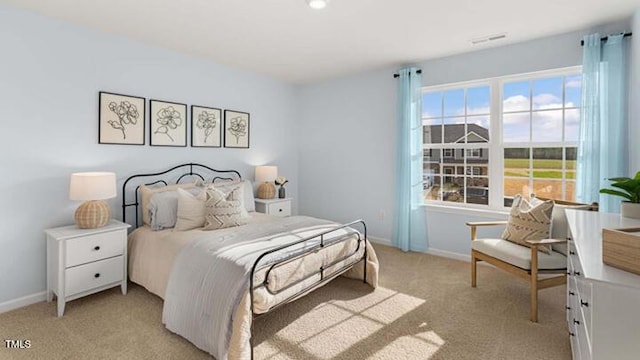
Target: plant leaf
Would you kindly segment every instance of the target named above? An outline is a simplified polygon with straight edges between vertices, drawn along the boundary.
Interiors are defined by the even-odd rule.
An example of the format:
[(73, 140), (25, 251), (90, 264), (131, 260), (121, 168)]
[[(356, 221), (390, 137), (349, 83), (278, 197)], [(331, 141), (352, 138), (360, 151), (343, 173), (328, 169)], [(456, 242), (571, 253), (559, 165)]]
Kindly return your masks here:
[(610, 181), (617, 182), (622, 182), (631, 180), (633, 180), (627, 177), (617, 177), (615, 178), (611, 178), (607, 179)]
[(634, 179), (640, 181), (640, 172), (639, 170), (636, 174)]
[(611, 189), (602, 189), (601, 188), (600, 193), (623, 197), (623, 198), (628, 199), (628, 200), (633, 202), (633, 196), (623, 192)]
[(637, 181), (629, 179), (630, 180), (613, 183), (610, 185), (613, 187), (619, 188), (624, 190), (630, 193), (634, 193), (636, 189), (637, 189), (639, 185)]

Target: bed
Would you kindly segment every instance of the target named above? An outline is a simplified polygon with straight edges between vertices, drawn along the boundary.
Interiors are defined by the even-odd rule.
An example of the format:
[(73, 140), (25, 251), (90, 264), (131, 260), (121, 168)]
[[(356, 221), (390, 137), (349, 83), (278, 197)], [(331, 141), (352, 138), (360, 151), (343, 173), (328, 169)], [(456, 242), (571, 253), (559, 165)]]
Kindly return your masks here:
[[(366, 224), (361, 220), (344, 224), (303, 216), (279, 218), (250, 211), (253, 204), (253, 188), (234, 170), (217, 170), (201, 164), (188, 163), (155, 173), (131, 175), (123, 184), (123, 221), (133, 217), (132, 225), (136, 228), (129, 236), (129, 279), (164, 299), (163, 322), (167, 329), (184, 337), (219, 360), (230, 359), (253, 359), (253, 320), (305, 295), (341, 275), (362, 279), (373, 287), (377, 287), (378, 265), (375, 253), (366, 237)], [(247, 210), (243, 225), (211, 230), (201, 228), (181, 229), (177, 222), (174, 228), (162, 228), (153, 223), (153, 216), (163, 217), (149, 209), (150, 197), (140, 191), (150, 186), (158, 186), (172, 196), (173, 187), (180, 187), (195, 194), (200, 192), (193, 180), (205, 183), (204, 187), (246, 189), (240, 196)], [(185, 219), (178, 214), (178, 222)], [(145, 219), (150, 214), (152, 219)]]

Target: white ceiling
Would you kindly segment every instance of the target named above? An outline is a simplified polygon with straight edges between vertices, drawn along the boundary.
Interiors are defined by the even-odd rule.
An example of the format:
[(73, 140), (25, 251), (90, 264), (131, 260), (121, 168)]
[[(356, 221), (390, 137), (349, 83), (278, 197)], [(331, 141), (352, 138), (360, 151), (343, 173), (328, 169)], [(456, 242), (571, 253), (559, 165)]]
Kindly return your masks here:
[[(353, 73), (414, 62), (581, 29), (629, 17), (640, 4), (640, 0), (432, 0), (332, 0), (326, 9), (317, 11), (308, 7), (305, 0), (0, 0), (18, 7), (29, 9), (46, 15), (95, 28), (105, 32), (123, 35), (148, 44), (172, 49), (211, 60), (218, 63), (267, 75), (288, 82), (302, 84)], [(504, 32), (509, 36), (505, 39), (482, 45), (471, 45), (470, 39)]]

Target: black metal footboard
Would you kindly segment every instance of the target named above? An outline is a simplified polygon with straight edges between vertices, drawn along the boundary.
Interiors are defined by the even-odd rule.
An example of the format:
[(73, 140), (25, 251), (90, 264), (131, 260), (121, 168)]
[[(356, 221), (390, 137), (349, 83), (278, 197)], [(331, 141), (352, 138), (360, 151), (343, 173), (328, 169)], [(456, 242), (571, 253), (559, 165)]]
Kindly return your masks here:
[[(254, 351), (253, 320), (260, 316), (265, 315), (286, 304), (327, 283), (348, 270), (363, 260), (363, 280), (366, 284), (367, 276), (367, 229), (364, 220), (357, 220), (350, 223), (337, 226), (333, 228), (286, 245), (280, 246), (262, 253), (256, 260), (253, 265), (250, 273), (249, 284), (250, 306), (252, 317), (250, 332), (251, 359), (254, 359)], [(277, 268), (299, 259), (318, 249), (339, 244), (348, 241), (352, 240), (354, 235), (357, 236), (357, 247), (353, 252), (343, 256), (333, 261), (329, 264), (323, 265), (316, 271), (276, 291), (269, 290), (268, 285), (269, 273)], [(299, 291), (274, 305), (264, 312), (257, 314), (255, 310), (254, 300), (255, 296), (254, 292), (257, 288), (264, 287), (270, 294), (275, 295), (301, 283), (320, 274), (320, 279), (312, 283), (307, 285)], [(254, 283), (256, 272), (265, 268), (259, 266), (262, 259), (269, 255), (311, 240), (319, 240), (319, 243), (304, 249), (303, 252), (296, 255), (283, 261), (277, 261), (272, 264), (268, 265), (269, 269), (265, 272), (263, 281), (258, 284)], [(336, 240), (332, 240), (328, 245), (325, 241), (326, 236), (338, 230), (348, 228), (353, 226), (362, 226), (362, 232), (355, 232), (351, 234), (346, 234), (343, 238)], [(363, 256), (336, 270), (332, 268), (336, 265), (352, 257), (359, 252), (362, 245), (364, 249)], [(328, 274), (327, 269), (332, 269)]]

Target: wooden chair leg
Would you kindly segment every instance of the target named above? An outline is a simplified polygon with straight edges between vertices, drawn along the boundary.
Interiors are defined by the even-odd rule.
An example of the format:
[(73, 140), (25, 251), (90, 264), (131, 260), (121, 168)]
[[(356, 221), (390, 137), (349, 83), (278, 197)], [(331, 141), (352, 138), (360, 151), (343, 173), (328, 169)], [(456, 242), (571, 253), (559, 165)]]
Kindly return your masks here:
[(532, 247), (531, 260), (531, 271), (530, 280), (531, 286), (530, 290), (531, 294), (530, 307), (530, 321), (534, 322), (538, 322), (538, 251), (536, 246)]
[(477, 259), (476, 259), (474, 251), (472, 249), (471, 258), (471, 285), (472, 287), (476, 287), (477, 267)]

